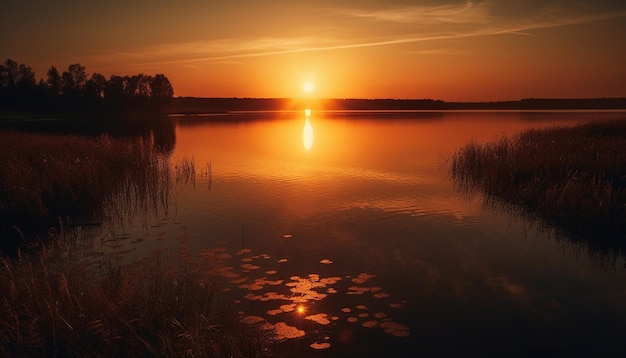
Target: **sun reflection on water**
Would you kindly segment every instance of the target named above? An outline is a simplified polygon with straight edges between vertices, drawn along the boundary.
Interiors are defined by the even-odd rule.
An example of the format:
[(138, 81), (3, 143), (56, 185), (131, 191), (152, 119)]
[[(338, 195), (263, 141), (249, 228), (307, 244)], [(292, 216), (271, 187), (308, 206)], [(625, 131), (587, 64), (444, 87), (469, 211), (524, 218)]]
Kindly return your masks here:
[(306, 150), (310, 150), (312, 146), (313, 142), (313, 138), (314, 138), (312, 125), (311, 125), (309, 120), (310, 118), (311, 110), (306, 108), (305, 113), (306, 119), (304, 128), (303, 132), (303, 136), (304, 146)]

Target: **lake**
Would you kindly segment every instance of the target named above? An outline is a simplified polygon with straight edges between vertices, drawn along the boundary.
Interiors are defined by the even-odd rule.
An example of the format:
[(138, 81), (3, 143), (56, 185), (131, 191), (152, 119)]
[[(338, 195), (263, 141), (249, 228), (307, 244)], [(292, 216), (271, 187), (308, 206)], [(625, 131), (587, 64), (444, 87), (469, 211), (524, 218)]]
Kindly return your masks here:
[(225, 115), (174, 116), (172, 141), (165, 152), (171, 161), (193, 157), (197, 174), (195, 182), (178, 185), (165, 212), (109, 232), (95, 234), (98, 249), (114, 254), (120, 262), (131, 262), (156, 252), (188, 252), (213, 261), (215, 272), (225, 278), (223, 294), (231, 300), (245, 321), (272, 325), (283, 336), (285, 351), (295, 356), (563, 356), (601, 356), (624, 351), (626, 347), (626, 274), (624, 258), (590, 252), (538, 224), (484, 206), (481, 197), (469, 198), (456, 190), (446, 169), (446, 157), (470, 140), (485, 141), (531, 128), (576, 124), (584, 120), (626, 118), (625, 111), (330, 112), (306, 111), (254, 112)]

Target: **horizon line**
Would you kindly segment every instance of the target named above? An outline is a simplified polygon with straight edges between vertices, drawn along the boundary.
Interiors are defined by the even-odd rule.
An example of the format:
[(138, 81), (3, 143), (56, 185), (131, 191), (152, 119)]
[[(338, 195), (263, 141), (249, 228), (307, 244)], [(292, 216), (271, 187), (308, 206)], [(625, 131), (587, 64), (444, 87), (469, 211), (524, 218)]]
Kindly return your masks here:
[(226, 97), (209, 97), (187, 96), (176, 96), (172, 99), (182, 99), (186, 98), (195, 99), (219, 99), (242, 100), (299, 100), (314, 101), (337, 100), (377, 100), (400, 101), (428, 101), (450, 103), (487, 103), (508, 102), (512, 102), (528, 100), (608, 100), (626, 100), (626, 96), (609, 97), (605, 96), (599, 97), (528, 97), (516, 99), (496, 100), (490, 100), (472, 101), (466, 100), (456, 101), (452, 101), (440, 99), (428, 98), (380, 98), (338, 97), (333, 98), (329, 97), (321, 98), (293, 97), (240, 97), (236, 96)]

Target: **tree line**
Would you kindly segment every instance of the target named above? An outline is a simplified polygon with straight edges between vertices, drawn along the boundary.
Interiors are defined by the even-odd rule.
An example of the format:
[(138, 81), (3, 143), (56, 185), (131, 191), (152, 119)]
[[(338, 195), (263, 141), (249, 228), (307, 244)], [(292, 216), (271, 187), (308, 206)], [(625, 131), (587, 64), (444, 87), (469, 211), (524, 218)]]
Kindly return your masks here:
[(70, 111), (77, 110), (122, 110), (145, 109), (160, 109), (169, 103), (173, 97), (174, 91), (169, 79), (163, 74), (149, 75), (140, 74), (131, 76), (121, 76), (113, 75), (108, 78), (99, 73), (88, 74), (85, 67), (79, 64), (72, 64), (62, 73), (53, 65), (47, 72), (46, 79), (37, 80), (34, 72), (30, 67), (7, 58), (4, 63), (0, 64), (0, 108), (14, 110)]

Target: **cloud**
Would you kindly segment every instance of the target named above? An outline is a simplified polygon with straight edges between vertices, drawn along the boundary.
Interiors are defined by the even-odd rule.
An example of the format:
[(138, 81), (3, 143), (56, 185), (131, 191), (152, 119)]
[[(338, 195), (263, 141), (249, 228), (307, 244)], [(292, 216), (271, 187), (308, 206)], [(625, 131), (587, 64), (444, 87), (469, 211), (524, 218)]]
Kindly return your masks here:
[[(626, 11), (601, 12), (597, 11), (582, 11), (586, 8), (555, 4), (528, 9), (510, 14), (503, 14), (501, 9), (496, 9), (494, 4), (502, 4), (489, 1), (479, 2), (469, 1), (463, 4), (451, 5), (397, 7), (373, 10), (357, 10), (335, 9), (333, 16), (341, 16), (340, 21), (334, 22), (360, 31), (352, 31), (352, 33), (371, 34), (359, 37), (346, 35), (340, 26), (335, 36), (268, 36), (228, 38), (159, 45), (137, 49), (122, 51), (115, 51), (91, 56), (85, 59), (92, 63), (100, 63), (104, 66), (108, 62), (125, 63), (132, 66), (143, 67), (157, 67), (169, 64), (219, 63), (235, 62), (248, 58), (289, 54), (384, 46), (442, 40), (503, 35), (529, 35), (534, 30), (581, 24), (626, 17)], [(403, 25), (385, 33), (378, 31), (372, 35), (372, 20), (379, 22), (388, 22)], [(447, 53), (455, 53), (453, 49), (446, 49)]]
[(338, 13), (343, 15), (372, 20), (405, 23), (433, 24), (452, 23), (472, 23), (483, 22), (488, 17), (486, 3), (476, 3), (469, 1), (462, 5), (415, 6), (399, 8), (367, 10), (337, 10)]
[(436, 49), (428, 49), (411, 51), (407, 52), (412, 54), (429, 55), (458, 55), (470, 53), (466, 50), (455, 49), (451, 48), (438, 48)]

